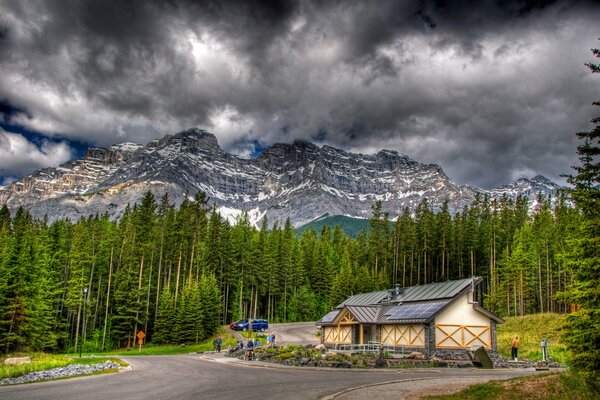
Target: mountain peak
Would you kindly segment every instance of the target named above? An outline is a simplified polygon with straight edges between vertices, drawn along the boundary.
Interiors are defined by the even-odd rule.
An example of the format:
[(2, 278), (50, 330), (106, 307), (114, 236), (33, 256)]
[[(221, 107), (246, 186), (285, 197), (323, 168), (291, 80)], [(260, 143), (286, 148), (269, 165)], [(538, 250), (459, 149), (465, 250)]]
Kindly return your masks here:
[(414, 211), (424, 197), (433, 209), (440, 209), (446, 201), (451, 212), (456, 212), (473, 203), (477, 193), (487, 193), (492, 197), (526, 195), (533, 201), (540, 191), (551, 194), (556, 186), (544, 177), (539, 176), (489, 191), (465, 185), (459, 187), (446, 176), (439, 165), (419, 163), (393, 150), (382, 150), (373, 155), (352, 153), (326, 145), (320, 147), (308, 141), (296, 140), (291, 144), (277, 143), (267, 148), (255, 159), (243, 159), (227, 153), (220, 148), (216, 136), (201, 128), (192, 128), (153, 141), (146, 145), (127, 143), (88, 150), (85, 157), (68, 162), (59, 167), (41, 170), (0, 189), (0, 205), (7, 204), (12, 211), (23, 205), (35, 217), (50, 216), (49, 220), (66, 218), (77, 219), (83, 216), (107, 213), (115, 219), (122, 214), (126, 205), (139, 202), (147, 191), (152, 191), (157, 199), (167, 193), (172, 203), (179, 204), (187, 193), (204, 192), (230, 222), (245, 211), (252, 222), (257, 223), (266, 216), (269, 222), (283, 225), (287, 217), (297, 227), (324, 215), (344, 215), (356, 218), (369, 218), (374, 203), (382, 200), (382, 210), (394, 218), (405, 208)]
[(552, 185), (556, 184), (549, 179), (542, 175), (537, 175), (530, 180), (532, 181), (538, 182), (546, 184), (552, 184)]
[(163, 148), (171, 146), (181, 146), (182, 149), (194, 149), (193, 151), (201, 150), (202, 149), (217, 153), (222, 152), (215, 135), (203, 129), (197, 128), (191, 128), (172, 135), (167, 135), (156, 142), (151, 144), (150, 146), (154, 145), (159, 148)]

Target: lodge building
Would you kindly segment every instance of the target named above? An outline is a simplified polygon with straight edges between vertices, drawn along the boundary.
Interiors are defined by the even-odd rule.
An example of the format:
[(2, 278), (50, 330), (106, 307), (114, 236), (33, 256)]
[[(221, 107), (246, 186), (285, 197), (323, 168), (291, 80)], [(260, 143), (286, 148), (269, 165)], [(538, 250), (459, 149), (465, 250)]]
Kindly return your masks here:
[(372, 343), (415, 351), (419, 351), (427, 355), (431, 355), (440, 350), (457, 350), (483, 347), (489, 350), (496, 350), (496, 325), (505, 321), (482, 307), (473, 299), (476, 288), (482, 281), (480, 277), (420, 285), (402, 288), (398, 285), (393, 289), (352, 295), (316, 323), (321, 329), (321, 342), (328, 347), (347, 347)]

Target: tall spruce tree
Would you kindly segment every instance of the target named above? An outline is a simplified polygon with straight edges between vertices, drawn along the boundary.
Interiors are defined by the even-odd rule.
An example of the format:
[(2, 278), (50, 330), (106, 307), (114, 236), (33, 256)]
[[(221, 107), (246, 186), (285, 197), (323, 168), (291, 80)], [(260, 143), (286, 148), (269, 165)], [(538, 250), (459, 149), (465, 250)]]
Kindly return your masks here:
[[(573, 248), (571, 260), (574, 270), (574, 283), (567, 288), (566, 298), (578, 306), (578, 310), (568, 315), (565, 327), (565, 340), (573, 355), (573, 365), (584, 373), (596, 387), (600, 390), (600, 116), (591, 120), (595, 127), (589, 131), (576, 133), (581, 143), (577, 148), (580, 164), (573, 168), (577, 174), (567, 176), (567, 180), (573, 187), (571, 195), (583, 217)], [(588, 68), (594, 73), (600, 73), (600, 64), (587, 63)], [(594, 55), (600, 59), (600, 49), (591, 49)], [(593, 105), (600, 106), (599, 100)]]
[(221, 294), (216, 277), (212, 274), (202, 274), (199, 280), (198, 285), (199, 291), (198, 304), (200, 307), (200, 317), (199, 321), (202, 327), (203, 331), (205, 337), (215, 334), (220, 324), (221, 316)]
[(174, 299), (169, 287), (168, 285), (162, 289), (160, 297), (158, 309), (157, 308), (156, 322), (154, 328), (154, 332), (151, 338), (151, 342), (159, 344), (164, 343), (170, 343), (174, 342), (173, 337), (173, 328), (175, 312), (174, 307)]

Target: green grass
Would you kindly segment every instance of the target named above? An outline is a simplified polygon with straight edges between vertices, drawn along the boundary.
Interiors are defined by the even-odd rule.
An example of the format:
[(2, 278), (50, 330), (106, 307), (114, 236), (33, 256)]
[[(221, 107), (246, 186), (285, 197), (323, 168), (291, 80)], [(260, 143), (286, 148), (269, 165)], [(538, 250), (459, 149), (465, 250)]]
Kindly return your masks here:
[(506, 381), (495, 381), (484, 384), (473, 385), (463, 390), (451, 395), (434, 396), (427, 396), (423, 399), (432, 400), (485, 400), (489, 399), (504, 400), (560, 400), (564, 399), (579, 400), (589, 400), (600, 399), (600, 394), (584, 383), (584, 379), (579, 376), (569, 372), (560, 374), (547, 374), (517, 378)]
[[(110, 360), (118, 363), (123, 366), (128, 365), (121, 360), (110, 357), (77, 358), (64, 355), (53, 355), (41, 353), (36, 353), (28, 355), (31, 359), (31, 363), (16, 365), (4, 365), (2, 360), (0, 360), (0, 379), (20, 376), (32, 372), (40, 371), (63, 367), (73, 364), (95, 364), (104, 362)], [(25, 355), (19, 355), (19, 357), (27, 356)]]
[(560, 314), (548, 313), (544, 314), (538, 314), (519, 317), (505, 317), (506, 323), (497, 325), (497, 337), (498, 351), (504, 358), (510, 359), (511, 343), (514, 336), (519, 336), (520, 344), (518, 358), (537, 361), (542, 359), (541, 348), (540, 343), (543, 337), (548, 340), (548, 347), (550, 359), (565, 364), (569, 361), (569, 353), (565, 345), (560, 342), (560, 328), (564, 320), (564, 316)]
[[(263, 345), (266, 341), (266, 337), (270, 334), (258, 332), (257, 331), (253, 331), (252, 333), (252, 337), (255, 339), (259, 339), (259, 340)], [(244, 338), (248, 339), (249, 336), (247, 331), (239, 331), (239, 332)]]
[[(141, 350), (138, 346), (125, 349), (114, 350), (109, 353), (112, 355), (124, 356), (131, 355), (166, 355), (179, 354), (200, 353), (213, 351), (213, 344), (214, 336), (200, 343), (188, 345), (156, 345), (151, 343), (142, 345)], [(234, 336), (227, 332), (223, 331), (219, 335), (223, 339), (222, 350), (226, 350), (228, 346), (235, 347), (237, 340)]]

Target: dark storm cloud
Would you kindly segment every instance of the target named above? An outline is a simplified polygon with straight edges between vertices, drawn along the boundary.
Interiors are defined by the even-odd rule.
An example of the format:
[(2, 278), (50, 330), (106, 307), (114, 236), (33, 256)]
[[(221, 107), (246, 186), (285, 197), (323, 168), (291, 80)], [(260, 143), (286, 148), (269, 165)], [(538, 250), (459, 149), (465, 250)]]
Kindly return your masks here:
[(262, 145), (305, 138), (355, 151), (372, 152), (385, 148), (395, 149), (421, 161), (439, 163), (455, 181), (490, 187), (509, 182), (522, 175), (544, 174), (556, 179), (576, 161), (574, 132), (585, 129), (592, 114), (591, 102), (597, 97), (599, 82), (588, 75), (583, 64), (591, 59), (590, 47), (597, 46), (599, 7), (592, 2), (544, 1), (507, 1), (455, 2), (443, 1), (379, 2), (263, 1), (50, 1), (28, 2), (0, 0), (0, 100), (24, 112), (11, 116), (11, 122), (47, 134), (105, 145), (125, 141), (142, 142), (195, 125), (213, 130), (224, 148), (250, 156), (258, 143)]
[[(167, 118), (189, 118), (193, 116), (200, 121), (205, 121), (212, 106), (223, 102), (222, 95), (212, 90), (205, 90), (201, 72), (197, 71), (187, 49), (177, 49), (178, 41), (193, 33), (200, 35), (207, 31), (218, 40), (229, 44), (242, 56), (259, 59), (260, 55), (273, 39), (293, 7), (285, 3), (253, 1), (245, 1), (239, 4), (215, 2), (173, 2), (155, 3), (140, 1), (66, 1), (58, 0), (36, 3), (8, 2), (4, 5), (11, 15), (1, 23), (8, 35), (3, 42), (1, 55), (15, 67), (24, 61), (29, 65), (25, 76), (35, 84), (47, 86), (65, 96), (83, 96), (87, 101), (131, 118), (165, 114)], [(205, 89), (214, 89), (209, 86), (225, 82), (209, 82)]]

